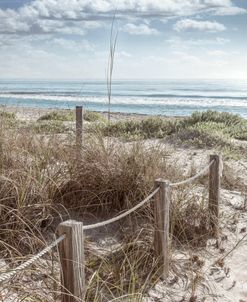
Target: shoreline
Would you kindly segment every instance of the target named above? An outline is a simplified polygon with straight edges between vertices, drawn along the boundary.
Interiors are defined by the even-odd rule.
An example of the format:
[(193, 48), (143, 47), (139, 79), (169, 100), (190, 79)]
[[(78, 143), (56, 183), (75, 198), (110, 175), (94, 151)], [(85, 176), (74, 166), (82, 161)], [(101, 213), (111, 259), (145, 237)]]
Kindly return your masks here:
[[(36, 120), (42, 116), (42, 115), (55, 111), (60, 111), (65, 112), (73, 110), (74, 109), (70, 109), (48, 108), (31, 107), (21, 106), (16, 106), (0, 105), (0, 110), (5, 111), (9, 113), (14, 113), (18, 119), (23, 120), (27, 120), (31, 121)], [(176, 119), (185, 117), (187, 116), (172, 116), (166, 115), (144, 114), (134, 113), (116, 112), (111, 112), (110, 114), (113, 121), (125, 120), (129, 120), (133, 119), (137, 120), (141, 120), (152, 117), (156, 117), (166, 119)], [(90, 110), (88, 111), (96, 112), (102, 114), (106, 119), (108, 115), (108, 111), (102, 111)]]

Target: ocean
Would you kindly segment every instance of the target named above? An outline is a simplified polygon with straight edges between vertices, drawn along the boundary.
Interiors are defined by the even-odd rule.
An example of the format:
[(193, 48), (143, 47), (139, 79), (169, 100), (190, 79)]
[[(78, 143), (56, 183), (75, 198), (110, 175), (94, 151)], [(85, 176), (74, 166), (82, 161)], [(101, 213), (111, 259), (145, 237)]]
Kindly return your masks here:
[[(195, 111), (215, 110), (236, 113), (247, 119), (247, 80), (149, 80), (114, 80), (112, 86), (111, 112), (118, 112), (159, 115), (186, 116)], [(108, 106), (106, 81), (95, 81), (91, 80), (73, 81), (56, 81), (34, 80), (30, 81), (24, 80), (0, 80), (0, 105), (33, 107), (48, 108), (73, 108), (77, 105), (83, 105), (86, 109), (98, 111), (107, 111)]]

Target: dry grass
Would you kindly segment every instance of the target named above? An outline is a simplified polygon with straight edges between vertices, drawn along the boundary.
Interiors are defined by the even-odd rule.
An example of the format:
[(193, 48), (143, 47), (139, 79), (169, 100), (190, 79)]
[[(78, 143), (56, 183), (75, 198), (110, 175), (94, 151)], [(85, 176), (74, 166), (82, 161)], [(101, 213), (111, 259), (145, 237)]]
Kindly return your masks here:
[(77, 164), (70, 162), (68, 169), (70, 170), (70, 176), (69, 180), (65, 179), (64, 183), (59, 188), (56, 196), (56, 200), (61, 200), (64, 205), (68, 208), (68, 203), (72, 208), (90, 206), (96, 210), (103, 210), (107, 215), (111, 210), (116, 210), (120, 211), (131, 207), (135, 204), (139, 202), (152, 191), (154, 184), (154, 180), (162, 175), (166, 175), (170, 173), (166, 160), (168, 153), (164, 148), (160, 147), (145, 148), (142, 143), (136, 143), (129, 145), (114, 142), (110, 140), (106, 142), (100, 137), (93, 137), (84, 144), (80, 159)]
[[(170, 167), (167, 163), (168, 152), (163, 146), (147, 147), (142, 142), (127, 144), (93, 135), (85, 140), (80, 160), (76, 161), (73, 133), (64, 135), (40, 135), (31, 127), (19, 128), (18, 123), (11, 127), (7, 120), (3, 117), (0, 129), (1, 165), (0, 188), (0, 253), (10, 267), (19, 263), (28, 255), (32, 255), (45, 246), (47, 240), (51, 240), (57, 224), (71, 215), (75, 211), (81, 217), (87, 212), (107, 218), (138, 203), (153, 190), (154, 180), (161, 177), (172, 180), (178, 180), (181, 174), (177, 166)], [(87, 255), (87, 279), (89, 284), (86, 298), (86, 302), (103, 301), (140, 301), (146, 294), (147, 290), (159, 280), (157, 269), (158, 259), (153, 258), (152, 243), (152, 206), (147, 206), (136, 219), (129, 220), (136, 231), (130, 233), (122, 239), (120, 250), (105, 257), (93, 256), (91, 249)], [(29, 301), (59, 301), (59, 273), (57, 259), (48, 254), (46, 261), (32, 267), (17, 276), (0, 290), (0, 302), (5, 289), (12, 295), (16, 292), (20, 300)], [(198, 197), (185, 193), (184, 188), (174, 194), (171, 218), (171, 232), (174, 242), (188, 246), (198, 246), (205, 238), (208, 230), (206, 204), (198, 201)], [(145, 226), (138, 223), (144, 220)]]

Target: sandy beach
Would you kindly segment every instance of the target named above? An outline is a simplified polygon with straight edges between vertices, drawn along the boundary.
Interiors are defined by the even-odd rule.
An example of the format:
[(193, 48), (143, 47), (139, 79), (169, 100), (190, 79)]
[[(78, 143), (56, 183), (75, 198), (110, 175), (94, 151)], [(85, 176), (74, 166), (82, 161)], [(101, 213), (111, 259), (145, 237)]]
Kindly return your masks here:
[[(181, 252), (178, 248), (173, 251), (173, 257), (179, 263), (191, 257), (191, 253), (196, 255), (205, 263), (201, 269), (196, 273), (201, 275), (201, 282), (196, 290), (196, 301), (245, 302), (247, 295), (247, 249), (247, 242), (246, 231), (247, 220), (246, 203), (247, 173), (247, 160), (239, 160), (225, 159), (223, 171), (223, 186), (221, 190), (220, 217), (220, 237), (218, 241), (212, 240), (208, 242), (206, 248), (185, 251), (181, 256)], [(213, 149), (178, 146), (165, 139), (149, 139), (142, 142), (148, 148), (165, 148), (169, 154), (168, 161), (168, 166), (173, 167), (178, 167), (181, 179), (187, 178), (199, 172), (208, 162), (209, 155), (218, 151)], [(182, 279), (173, 284), (171, 275), (170, 285), (160, 282), (152, 289), (148, 293), (143, 301), (148, 302), (160, 301), (167, 302), (167, 291), (172, 297), (172, 301), (187, 301), (192, 293), (190, 287), (182, 287), (184, 280)], [(120, 225), (116, 224), (102, 232), (89, 234), (88, 239), (96, 253), (102, 253), (102, 242), (103, 244), (103, 249), (106, 254), (117, 246), (121, 248), (121, 243), (108, 233), (116, 233)], [(34, 122), (43, 115), (58, 110), (52, 109), (48, 109), (17, 107), (4, 107), (4, 111), (11, 113), (15, 113), (17, 118), (22, 121)], [(127, 114), (119, 113), (111, 113), (112, 121), (140, 120), (152, 117), (149, 115)], [(198, 201), (205, 194), (205, 190), (201, 185), (191, 186), (191, 191), (193, 195), (198, 196)], [(237, 182), (237, 186), (233, 189), (227, 189), (227, 184), (233, 182), (233, 174)], [(102, 115), (107, 118), (107, 113), (103, 111)], [(131, 142), (125, 143), (131, 146)], [(88, 222), (92, 222), (91, 216)], [(180, 269), (186, 271), (186, 267)], [(5, 302), (13, 300), (6, 299)]]
[[(55, 111), (67, 112), (69, 110), (63, 109), (58, 109), (46, 108), (48, 109), (40, 108), (25, 107), (17, 106), (19, 107), (4, 106), (4, 111), (11, 113), (15, 113), (18, 119), (25, 121), (32, 121), (36, 120), (43, 115)], [(126, 120), (134, 118), (137, 119), (141, 119), (149, 116), (147, 115), (134, 114), (120, 113), (111, 113), (111, 116), (113, 120), (120, 120), (118, 119)], [(107, 112), (99, 112), (105, 117), (107, 117)]]
[[(16, 117), (21, 120), (26, 121), (34, 121), (41, 117), (41, 116), (54, 111), (67, 112), (72, 110), (68, 109), (44, 108), (27, 107), (19, 106), (0, 106), (0, 109), (7, 112), (16, 114)], [(154, 116), (154, 115), (142, 114), (131, 113), (111, 112), (110, 116), (112, 121), (125, 120), (130, 120), (134, 119), (137, 120), (141, 120), (149, 117)], [(177, 116), (171, 116), (173, 117), (162, 115), (155, 115), (155, 118), (156, 117), (167, 118), (180, 118)], [(101, 114), (106, 118), (107, 118), (108, 114), (107, 112), (103, 111), (95, 111)]]

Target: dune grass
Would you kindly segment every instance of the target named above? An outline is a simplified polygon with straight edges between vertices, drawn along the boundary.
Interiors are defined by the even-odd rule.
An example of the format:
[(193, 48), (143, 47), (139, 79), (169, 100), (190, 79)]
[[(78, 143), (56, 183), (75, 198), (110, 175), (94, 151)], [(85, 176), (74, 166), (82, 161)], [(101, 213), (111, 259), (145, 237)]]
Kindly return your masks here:
[[(40, 136), (31, 129), (21, 131), (1, 127), (1, 134), (2, 149), (1, 156), (0, 198), (1, 206), (0, 254), (11, 268), (11, 262), (16, 264), (24, 260), (26, 255), (32, 255), (44, 247), (47, 239), (52, 240), (56, 225), (61, 221), (67, 219), (75, 211), (79, 216), (89, 212), (95, 217), (99, 214), (107, 218), (138, 203), (154, 189), (154, 180), (159, 177), (174, 179), (180, 178), (179, 168), (167, 166), (168, 151), (162, 146), (146, 147), (141, 141), (130, 145), (113, 142), (109, 140), (105, 141), (102, 137), (92, 136), (84, 142), (80, 162), (76, 161), (73, 133), (71, 138), (62, 139), (57, 136)], [(132, 301), (138, 301), (146, 295), (148, 289), (159, 280), (158, 269), (158, 260), (153, 256), (152, 239), (153, 226), (152, 219), (152, 204), (138, 212), (136, 216), (131, 216), (132, 231), (127, 233), (122, 241), (120, 250), (106, 258), (99, 255), (92, 259), (92, 250), (87, 255), (87, 276), (89, 284), (86, 301), (109, 301), (118, 297), (129, 296)], [(15, 277), (15, 286), (6, 286), (11, 295), (16, 294), (23, 299), (50, 301), (54, 301), (54, 296), (59, 288), (59, 270), (55, 274), (50, 268), (45, 270), (49, 275), (45, 283), (35, 270), (44, 271), (45, 264), (38, 264)], [(186, 244), (194, 238), (181, 236), (182, 223), (187, 223), (186, 212), (180, 211), (178, 216), (173, 222), (172, 237)], [(58, 268), (58, 263), (48, 255), (44, 258), (51, 266), (51, 261), (55, 261), (52, 265)], [(31, 281), (23, 287), (23, 275)], [(35, 291), (30, 290), (29, 283), (36, 287)], [(145, 227), (140, 227), (140, 221), (145, 221)], [(35, 280), (41, 281), (38, 286)], [(180, 228), (175, 227), (179, 224)]]
[[(75, 115), (74, 111), (70, 110), (60, 110), (56, 111), (53, 111), (49, 113), (42, 115), (38, 120), (38, 122), (45, 121), (54, 121), (67, 122), (71, 122), (75, 121)], [(84, 110), (83, 114), (83, 118), (85, 121), (92, 122), (104, 122), (106, 121), (102, 114), (100, 114), (100, 113), (87, 110)]]
[(83, 114), (83, 118), (85, 121), (92, 122), (99, 122), (106, 123), (106, 120), (102, 114), (97, 112), (87, 110), (86, 111), (85, 110)]
[[(209, 112), (204, 114), (196, 113), (189, 118), (176, 120), (150, 119), (140, 122), (126, 122), (96, 125), (101, 130), (95, 135), (91, 134), (85, 139), (79, 162), (75, 152), (75, 138), (73, 132), (64, 137), (57, 135), (40, 135), (39, 131), (31, 127), (24, 127), (21, 132), (18, 128), (11, 128), (5, 118), (1, 120), (0, 137), (0, 173), (0, 254), (10, 267), (19, 263), (28, 255), (32, 255), (45, 246), (47, 240), (51, 241), (58, 223), (70, 217), (74, 212), (80, 218), (87, 212), (93, 217), (108, 218), (135, 205), (148, 195), (154, 189), (154, 180), (161, 177), (173, 181), (180, 179), (182, 173), (176, 165), (167, 165), (168, 152), (162, 144), (151, 148), (140, 141), (127, 144), (118, 140), (105, 139), (102, 133), (119, 137), (138, 138), (169, 137), (187, 135), (192, 139), (196, 139), (190, 128), (199, 131), (197, 135), (208, 145), (211, 139), (216, 137), (216, 133), (210, 133), (209, 129), (217, 128), (224, 141), (229, 138), (244, 139), (246, 122), (238, 117)], [(132, 231), (126, 232), (125, 228), (119, 230), (122, 239), (120, 249), (105, 256), (93, 252), (89, 244), (86, 251), (88, 289), (85, 302), (126, 301), (140, 301), (147, 293), (148, 289), (156, 284), (159, 279), (158, 269), (160, 260), (153, 257), (152, 239), (153, 235), (153, 207), (152, 203), (127, 219)], [(207, 215), (207, 205), (205, 196), (200, 197), (191, 194), (192, 187), (178, 189), (172, 196), (170, 231), (174, 246), (194, 248), (205, 245), (210, 232)], [(17, 293), (19, 298), (29, 301), (53, 301), (59, 298), (59, 266), (56, 258), (50, 254), (45, 259), (47, 264), (39, 263), (16, 277), (14, 283), (8, 283), (4, 286), (12, 295)], [(206, 132), (210, 135), (205, 137), (200, 134)], [(28, 277), (29, 283), (22, 281)], [(49, 276), (40, 275), (40, 271)], [(55, 122), (62, 122), (58, 118)]]
[(75, 116), (73, 111), (72, 110), (68, 110), (64, 111), (60, 110), (61, 111), (53, 111), (49, 113), (43, 115), (37, 120), (40, 121), (64, 121), (73, 121), (75, 120)]
[(228, 137), (241, 140), (247, 140), (247, 120), (244, 119), (237, 115), (223, 112), (224, 113), (213, 111), (207, 111), (205, 112), (195, 112), (190, 117), (180, 118), (170, 118), (152, 117), (141, 120), (142, 121), (134, 120), (122, 121), (109, 124), (102, 127), (103, 134), (118, 137), (125, 137), (130, 139), (138, 137), (141, 139), (162, 138), (174, 134), (179, 134), (188, 131), (197, 130), (201, 133), (208, 133), (212, 132), (218, 134), (220, 134), (227, 139)]
[(246, 157), (247, 155), (247, 147), (244, 147), (240, 144), (236, 144), (235, 140), (242, 141), (247, 141), (247, 120), (244, 119), (237, 115), (226, 113), (222, 113), (214, 111), (207, 111), (205, 112), (195, 112), (190, 117), (182, 118), (172, 118), (151, 117), (140, 120), (121, 121), (104, 125), (104, 124), (97, 126), (96, 130), (106, 136), (121, 138), (125, 141), (131, 141), (149, 139), (160, 139), (164, 138), (178, 145), (191, 146), (199, 148), (215, 148), (221, 150), (226, 156), (235, 158)]
[[(74, 111), (70, 110), (59, 110), (57, 111), (53, 111), (49, 113), (43, 115), (36, 121), (28, 125), (28, 127), (32, 129), (35, 133), (40, 134), (51, 134), (66, 133), (71, 131), (72, 129), (71, 124), (75, 123), (75, 115)], [(83, 115), (83, 119), (88, 122), (93, 123), (105, 123), (105, 119), (100, 113), (89, 111), (84, 111)]]
[(17, 122), (16, 115), (14, 113), (10, 113), (0, 109), (0, 127), (4, 126), (13, 127), (15, 126)]

